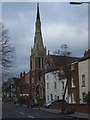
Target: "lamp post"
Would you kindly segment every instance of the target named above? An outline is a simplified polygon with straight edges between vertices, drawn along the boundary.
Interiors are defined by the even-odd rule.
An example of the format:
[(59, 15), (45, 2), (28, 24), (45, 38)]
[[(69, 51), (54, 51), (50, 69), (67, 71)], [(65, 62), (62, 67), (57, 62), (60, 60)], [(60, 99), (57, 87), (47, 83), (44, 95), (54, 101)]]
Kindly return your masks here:
[(70, 2), (70, 4), (76, 5), (80, 5), (85, 3), (90, 4), (90, 0), (89, 2)]

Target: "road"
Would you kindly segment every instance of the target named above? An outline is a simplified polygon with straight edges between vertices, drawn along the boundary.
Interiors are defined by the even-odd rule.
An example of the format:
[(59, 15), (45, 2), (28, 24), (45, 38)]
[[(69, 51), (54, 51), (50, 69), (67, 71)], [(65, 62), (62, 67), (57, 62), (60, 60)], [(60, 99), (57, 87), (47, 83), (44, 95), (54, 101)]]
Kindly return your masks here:
[(60, 118), (60, 120), (75, 120), (73, 119), (78, 120), (80, 119), (73, 118), (66, 116), (56, 114), (45, 111), (43, 111), (37, 108), (28, 108), (24, 106), (19, 106), (15, 104), (3, 103), (2, 104), (2, 118)]

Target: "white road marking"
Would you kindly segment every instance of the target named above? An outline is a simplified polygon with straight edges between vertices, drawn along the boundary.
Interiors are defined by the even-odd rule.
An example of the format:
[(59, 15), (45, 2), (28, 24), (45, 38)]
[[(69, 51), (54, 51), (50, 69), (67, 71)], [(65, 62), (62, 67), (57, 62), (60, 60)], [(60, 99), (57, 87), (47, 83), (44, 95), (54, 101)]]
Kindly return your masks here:
[(25, 114), (22, 112), (20, 112), (20, 114)]
[[(18, 112), (18, 111), (11, 108), (7, 108), (16, 112)], [(31, 118), (36, 118), (30, 115), (26, 115)], [(24, 115), (26, 113), (20, 112), (19, 113)]]
[(30, 115), (28, 115), (28, 117), (32, 118), (36, 118)]

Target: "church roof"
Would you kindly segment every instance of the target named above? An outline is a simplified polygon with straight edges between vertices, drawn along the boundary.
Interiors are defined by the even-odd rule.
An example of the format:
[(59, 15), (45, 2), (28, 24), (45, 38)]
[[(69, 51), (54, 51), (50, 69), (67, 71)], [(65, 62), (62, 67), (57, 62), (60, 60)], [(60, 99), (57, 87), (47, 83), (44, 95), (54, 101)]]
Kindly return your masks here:
[(47, 68), (46, 72), (49, 71), (59, 69), (59, 68), (72, 63), (77, 61), (81, 58), (77, 57), (72, 57), (64, 56), (52, 55), (48, 55), (47, 58), (46, 63), (48, 66), (48, 70)]

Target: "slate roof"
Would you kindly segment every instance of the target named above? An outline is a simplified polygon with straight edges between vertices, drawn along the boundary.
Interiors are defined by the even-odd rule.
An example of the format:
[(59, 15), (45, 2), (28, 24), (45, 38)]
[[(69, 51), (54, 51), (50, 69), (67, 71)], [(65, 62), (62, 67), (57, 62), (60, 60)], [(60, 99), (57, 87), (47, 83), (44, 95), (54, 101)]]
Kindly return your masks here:
[(90, 56), (86, 56), (88, 57), (82, 57), (81, 60), (80, 58), (78, 62), (84, 61), (85, 60), (90, 59)]
[(50, 72), (48, 71), (59, 69), (59, 68), (69, 64), (77, 61), (81, 59), (78, 57), (70, 57), (72, 56), (68, 57), (64, 56), (53, 55), (49, 55), (48, 57), (47, 55), (47, 61), (50, 65), (48, 69), (47, 71), (46, 69), (46, 72)]

